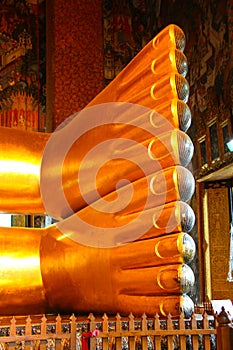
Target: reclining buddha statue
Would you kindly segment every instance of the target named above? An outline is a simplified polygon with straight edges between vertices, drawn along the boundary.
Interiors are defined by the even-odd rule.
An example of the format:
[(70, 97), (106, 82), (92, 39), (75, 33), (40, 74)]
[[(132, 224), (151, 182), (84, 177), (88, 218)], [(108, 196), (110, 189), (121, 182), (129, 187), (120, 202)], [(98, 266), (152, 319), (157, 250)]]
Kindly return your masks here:
[(193, 153), (193, 145), (187, 133), (191, 120), (191, 114), (188, 106), (189, 86), (186, 79), (187, 69), (187, 60), (183, 52), (185, 47), (185, 35), (178, 26), (171, 24), (156, 35), (114, 80), (82, 110), (72, 115), (52, 133), (29, 132), (5, 127), (0, 127), (0, 212), (34, 215), (47, 215), (54, 218), (54, 223), (44, 228), (22, 227), (1, 227), (0, 288), (1, 292), (0, 315), (10, 315), (52, 313), (90, 313), (125, 314), (176, 315), (183, 311), (188, 315), (193, 311), (193, 302), (188, 295), (194, 283), (194, 275), (189, 265), (195, 254), (195, 245), (190, 233), (195, 221), (195, 215), (189, 204), (195, 188), (194, 178), (189, 168)]

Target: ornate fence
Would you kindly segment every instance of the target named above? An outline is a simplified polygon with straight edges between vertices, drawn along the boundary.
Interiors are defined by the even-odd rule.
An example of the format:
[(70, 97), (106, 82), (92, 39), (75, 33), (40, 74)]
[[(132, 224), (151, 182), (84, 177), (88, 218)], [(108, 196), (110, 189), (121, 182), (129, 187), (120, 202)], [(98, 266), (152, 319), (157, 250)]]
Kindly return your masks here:
[[(193, 314), (190, 319), (185, 319), (182, 313), (179, 318), (173, 319), (170, 315), (166, 318), (161, 318), (157, 315), (153, 318), (147, 318), (146, 314), (140, 318), (136, 318), (131, 314), (127, 317), (122, 317), (118, 314), (114, 317), (109, 317), (105, 314), (101, 317), (95, 317), (91, 313), (87, 318), (58, 316), (41, 316), (4, 318), (0, 318), (0, 346), (1, 350), (38, 350), (82, 350), (82, 333), (88, 331), (92, 331), (98, 327), (100, 334), (96, 337), (91, 337), (89, 347), (93, 350), (142, 350), (146, 349), (153, 350), (216, 350), (230, 350), (232, 347), (222, 347), (220, 340), (216, 337), (222, 337), (226, 340), (226, 335), (218, 331), (219, 324), (216, 316), (211, 316), (206, 313), (202, 315)], [(226, 330), (229, 326), (224, 320), (222, 329)]]

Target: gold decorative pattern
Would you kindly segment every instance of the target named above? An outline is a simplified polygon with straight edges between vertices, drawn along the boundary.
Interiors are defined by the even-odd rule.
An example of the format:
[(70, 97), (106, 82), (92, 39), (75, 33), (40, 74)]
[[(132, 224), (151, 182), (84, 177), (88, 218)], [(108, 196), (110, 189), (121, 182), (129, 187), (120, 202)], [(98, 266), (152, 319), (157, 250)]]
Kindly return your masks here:
[(228, 195), (228, 188), (223, 186), (208, 188), (207, 191), (208, 220), (209, 247), (210, 253), (211, 290), (211, 299), (233, 299), (233, 284), (227, 281), (228, 273), (229, 254), (230, 232), (229, 204)]

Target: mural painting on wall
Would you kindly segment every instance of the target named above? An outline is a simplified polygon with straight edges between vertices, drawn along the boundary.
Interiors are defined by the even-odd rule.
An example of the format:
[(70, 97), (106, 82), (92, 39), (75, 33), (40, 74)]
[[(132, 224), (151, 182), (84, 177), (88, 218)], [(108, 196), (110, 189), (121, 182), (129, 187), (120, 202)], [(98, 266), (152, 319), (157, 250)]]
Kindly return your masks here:
[(39, 1), (37, 5), (33, 0), (2, 0), (0, 14), (0, 125), (27, 130), (42, 131), (43, 127), (45, 110), (45, 43), (44, 16), (43, 1)]
[(191, 63), (190, 78), (190, 84), (193, 93), (192, 100), (193, 106), (195, 105), (199, 112), (205, 118), (209, 120), (213, 117), (213, 112), (219, 107), (224, 105), (230, 107), (231, 103), (232, 93), (231, 88), (232, 74), (231, 57), (230, 53), (231, 45), (231, 40), (230, 33), (232, 29), (229, 21), (228, 4), (227, 0), (220, 1), (212, 0), (202, 8), (201, 1), (197, 2), (194, 19), (196, 23), (197, 30), (193, 36), (194, 41), (192, 46), (189, 49), (189, 58)]
[(157, 25), (156, 20), (158, 13), (160, 0), (143, 1), (123, 0), (119, 1), (103, 0), (103, 15), (104, 47), (104, 77), (106, 83), (110, 82), (132, 59), (154, 36), (157, 31)]
[[(226, 163), (228, 158), (231, 161), (227, 154), (226, 142), (232, 134), (231, 126), (232, 120), (232, 100), (233, 96), (232, 83), (233, 76), (232, 57), (232, 5), (230, 1), (224, 0), (219, 2), (212, 0), (202, 8), (200, 2), (196, 6), (196, 15), (194, 16), (196, 23), (196, 30), (193, 36), (193, 44), (189, 49), (187, 56), (189, 57), (190, 67), (189, 79), (190, 85), (190, 106), (195, 116), (195, 137), (199, 143), (203, 136), (209, 135), (210, 141), (206, 144), (207, 150), (207, 158), (204, 164), (200, 153), (198, 164), (199, 168), (197, 176), (202, 176), (216, 169), (216, 170)], [(213, 128), (212, 126), (215, 121), (215, 137), (213, 137)], [(219, 149), (219, 154), (215, 154), (217, 149)]]

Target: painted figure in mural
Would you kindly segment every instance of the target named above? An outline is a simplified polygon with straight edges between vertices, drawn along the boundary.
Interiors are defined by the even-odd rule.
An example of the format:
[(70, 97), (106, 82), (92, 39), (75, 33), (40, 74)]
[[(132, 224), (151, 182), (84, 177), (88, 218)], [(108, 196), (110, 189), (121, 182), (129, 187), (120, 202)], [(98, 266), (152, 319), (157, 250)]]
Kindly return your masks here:
[(193, 146), (186, 132), (192, 119), (187, 104), (189, 90), (185, 76), (187, 72), (187, 60), (183, 53), (185, 40), (182, 30), (171, 24), (155, 37), (108, 86), (82, 111), (70, 117), (53, 134), (26, 132), (9, 128), (0, 128), (0, 167), (1, 171), (0, 190), (1, 195), (0, 210), (5, 212), (40, 215), (44, 214), (54, 217), (58, 222), (46, 228), (1, 228), (0, 281), (1, 295), (0, 314), (23, 314), (53, 312), (105, 313), (138, 314), (178, 314), (182, 309), (187, 313), (193, 312), (193, 303), (187, 294), (194, 283), (193, 271), (187, 266), (195, 254), (195, 245), (189, 233), (194, 223), (194, 214), (188, 203), (194, 191), (194, 179), (187, 167), (192, 158)]

